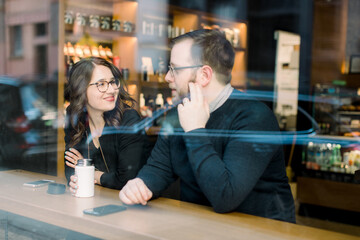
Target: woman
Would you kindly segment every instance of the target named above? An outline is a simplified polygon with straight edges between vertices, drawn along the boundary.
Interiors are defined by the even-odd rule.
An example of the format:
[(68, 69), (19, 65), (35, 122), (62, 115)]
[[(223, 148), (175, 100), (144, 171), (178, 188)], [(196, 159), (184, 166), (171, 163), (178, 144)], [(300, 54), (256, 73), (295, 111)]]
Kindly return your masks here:
[[(83, 59), (76, 63), (69, 72), (69, 81), (66, 91), (71, 104), (67, 107), (67, 115), (65, 129), (65, 141), (66, 145), (65, 158), (65, 174), (70, 186), (70, 190), (75, 193), (77, 188), (75, 175), (73, 175), (75, 166), (78, 160), (84, 158), (92, 158), (95, 168), (95, 183), (109, 188), (120, 189), (125, 185), (127, 181), (135, 177), (137, 173), (146, 161), (148, 153), (148, 145), (146, 139), (146, 135), (142, 132), (130, 134), (126, 129), (139, 121), (141, 116), (133, 109), (128, 104), (132, 106), (135, 102), (125, 90), (125, 83), (119, 70), (112, 64), (105, 59), (94, 57)], [(111, 133), (112, 134), (103, 134), (104, 130)]]

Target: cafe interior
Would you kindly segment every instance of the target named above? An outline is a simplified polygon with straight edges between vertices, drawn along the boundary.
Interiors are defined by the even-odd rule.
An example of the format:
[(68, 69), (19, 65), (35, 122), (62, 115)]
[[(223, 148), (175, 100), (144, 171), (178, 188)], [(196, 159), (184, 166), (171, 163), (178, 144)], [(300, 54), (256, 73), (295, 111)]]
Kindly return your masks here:
[[(360, 235), (360, 15), (360, 1), (355, 0), (95, 0), (0, 0), (0, 139), (0, 239), (359, 239)], [(296, 224), (283, 222), (237, 212), (219, 214), (209, 207), (181, 201), (179, 180), (175, 181), (159, 198), (149, 201), (147, 205), (126, 206), (119, 212), (103, 216), (85, 215), (84, 210), (110, 204), (124, 206), (119, 198), (119, 191), (95, 185), (94, 196), (84, 198), (73, 196), (66, 181), (64, 160), (66, 108), (72, 103), (65, 91), (72, 66), (83, 58), (100, 57), (110, 62), (120, 70), (129, 94), (136, 102), (134, 106), (139, 115), (150, 144), (153, 148), (163, 127), (163, 111), (174, 106), (172, 92), (165, 78), (169, 70), (171, 39), (198, 29), (216, 29), (222, 32), (234, 49), (235, 57), (231, 81), (231, 87), (253, 96), (268, 106), (276, 117), (280, 130), (285, 161), (284, 166), (295, 204)], [(261, 146), (272, 138), (255, 132), (253, 136)], [(43, 179), (52, 180), (40, 186), (28, 184)]]

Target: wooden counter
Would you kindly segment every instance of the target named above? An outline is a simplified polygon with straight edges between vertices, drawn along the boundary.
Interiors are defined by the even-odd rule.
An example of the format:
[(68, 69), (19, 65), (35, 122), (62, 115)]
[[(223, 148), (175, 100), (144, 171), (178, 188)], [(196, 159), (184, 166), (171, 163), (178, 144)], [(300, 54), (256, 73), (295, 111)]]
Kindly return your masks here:
[(360, 184), (340, 182), (322, 179), (307, 177), (297, 177), (297, 200), (299, 203), (303, 203), (327, 207), (345, 210), (350, 211), (360, 212)]
[(353, 236), (267, 219), (239, 213), (221, 214), (214, 213), (211, 208), (169, 199), (161, 198), (152, 201), (146, 206), (131, 206), (125, 211), (101, 217), (85, 215), (82, 213), (83, 209), (95, 207), (107, 204), (121, 204), (118, 195), (118, 191), (95, 186), (95, 196), (91, 198), (77, 198), (72, 196), (67, 188), (66, 194), (58, 195), (50, 195), (46, 193), (48, 187), (44, 187), (34, 190), (23, 186), (24, 182), (37, 180), (45, 178), (55, 180), (60, 183), (64, 183), (64, 179), (18, 170), (0, 172), (0, 209), (78, 232), (105, 239), (222, 239), (282, 239), (286, 240), (297, 239), (325, 239), (329, 240), (336, 239), (359, 239)]

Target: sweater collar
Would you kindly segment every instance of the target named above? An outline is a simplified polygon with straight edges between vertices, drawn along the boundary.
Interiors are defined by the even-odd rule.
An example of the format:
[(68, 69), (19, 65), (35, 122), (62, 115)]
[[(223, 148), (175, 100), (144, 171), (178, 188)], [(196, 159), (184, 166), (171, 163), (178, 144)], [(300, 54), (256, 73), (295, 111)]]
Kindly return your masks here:
[(227, 84), (217, 97), (209, 104), (209, 108), (211, 114), (213, 112), (217, 109), (222, 106), (229, 97), (234, 89), (231, 85), (230, 83), (228, 84)]

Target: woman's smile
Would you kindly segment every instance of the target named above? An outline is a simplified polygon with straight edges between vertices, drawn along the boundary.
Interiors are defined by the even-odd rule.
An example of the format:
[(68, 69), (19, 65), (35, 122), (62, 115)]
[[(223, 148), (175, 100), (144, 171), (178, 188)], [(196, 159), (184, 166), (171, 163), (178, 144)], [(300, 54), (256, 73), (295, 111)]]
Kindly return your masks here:
[(114, 102), (115, 101), (115, 97), (113, 96), (109, 96), (103, 99), (110, 102)]

